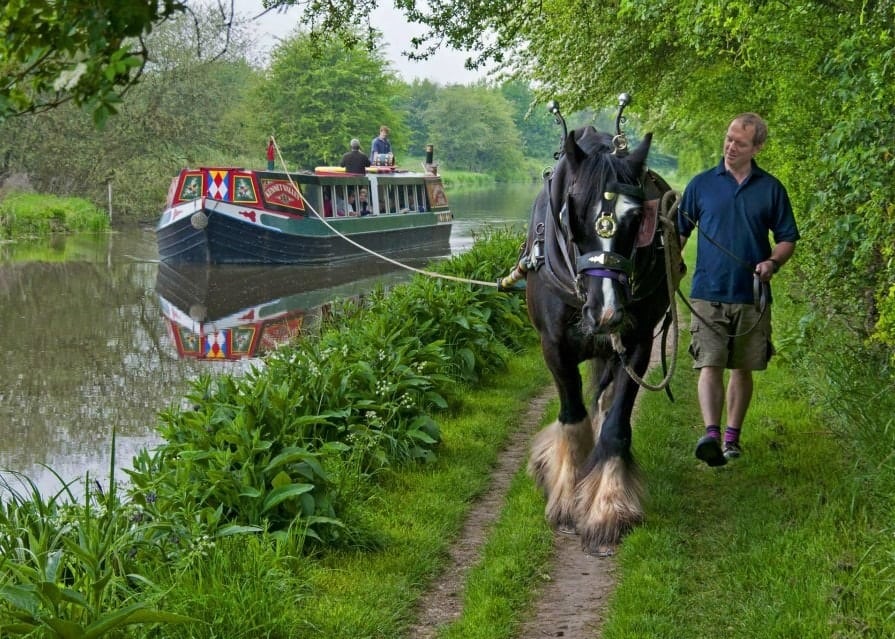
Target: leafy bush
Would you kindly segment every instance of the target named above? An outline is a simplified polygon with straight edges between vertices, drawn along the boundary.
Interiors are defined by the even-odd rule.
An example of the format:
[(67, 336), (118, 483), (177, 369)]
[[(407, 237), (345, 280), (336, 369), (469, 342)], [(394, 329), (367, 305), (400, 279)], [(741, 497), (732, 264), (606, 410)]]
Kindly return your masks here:
[(120, 502), (112, 479), (108, 493), (92, 488), (88, 476), (83, 504), (77, 504), (69, 484), (45, 500), (31, 480), (19, 477), (29, 493), (22, 494), (4, 478), (0, 487), (11, 497), (0, 510), (0, 633), (4, 636), (34, 636), (72, 639), (105, 636), (129, 625), (193, 621), (188, 617), (154, 610), (150, 603), (154, 596), (152, 584), (138, 573), (137, 562), (141, 557), (141, 530), (131, 511)]
[[(183, 558), (183, 539), (266, 530), (279, 539), (297, 529), (309, 539), (322, 544), (354, 543), (358, 533), (342, 519), (348, 502), (363, 498), (363, 486), (381, 472), (399, 464), (434, 461), (441, 435), (434, 414), (450, 406), (461, 382), (475, 382), (484, 373), (498, 370), (534, 335), (524, 319), (522, 298), (470, 283), (416, 276), (411, 283), (371, 293), (365, 302), (346, 301), (335, 305), (332, 316), (322, 324), (319, 331), (269, 355), (263, 368), (254, 368), (242, 378), (205, 376), (196, 381), (188, 397), (189, 409), (173, 408), (160, 414), (160, 433), (165, 442), (152, 453), (141, 452), (129, 473), (133, 482), (132, 497), (151, 520), (154, 540), (170, 558)], [(521, 237), (498, 232), (479, 239), (469, 252), (439, 267), (445, 275), (493, 282), (515, 264)]]

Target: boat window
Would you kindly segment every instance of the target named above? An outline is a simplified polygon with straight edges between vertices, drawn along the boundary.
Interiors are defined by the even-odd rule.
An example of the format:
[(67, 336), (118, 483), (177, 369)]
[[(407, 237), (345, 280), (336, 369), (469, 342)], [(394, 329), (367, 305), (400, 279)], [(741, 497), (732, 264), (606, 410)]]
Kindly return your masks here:
[(380, 184), (379, 189), (379, 193), (380, 213), (390, 213), (393, 209), (390, 201), (389, 192), (390, 190), (387, 186)]
[(318, 213), (324, 217), (333, 217), (333, 191), (331, 186), (322, 186), (322, 208), (318, 209)]
[(416, 185), (417, 200), (418, 206), (419, 211), (427, 211), (428, 209), (426, 202), (425, 192), (422, 185)]
[(369, 201), (364, 195), (368, 196), (367, 188), (359, 184), (349, 184), (341, 183), (324, 187), (329, 193), (332, 215), (336, 217), (357, 216), (361, 215), (364, 208), (363, 201), (367, 200), (367, 211), (371, 212)]

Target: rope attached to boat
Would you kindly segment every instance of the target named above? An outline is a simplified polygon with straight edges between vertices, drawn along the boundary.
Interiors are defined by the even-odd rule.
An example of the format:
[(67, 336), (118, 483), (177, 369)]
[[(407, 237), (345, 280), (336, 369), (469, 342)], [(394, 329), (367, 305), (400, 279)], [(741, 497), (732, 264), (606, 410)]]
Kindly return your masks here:
[(287, 179), (313, 214), (332, 232), (350, 244), (368, 254), (403, 269), (429, 277), (462, 283), (466, 283), (498, 288), (497, 282), (483, 281), (458, 277), (417, 268), (403, 263), (383, 255), (364, 246), (342, 233), (328, 222), (311, 204), (304, 196), (301, 190), (293, 181), (275, 138), (271, 136), (275, 151)]

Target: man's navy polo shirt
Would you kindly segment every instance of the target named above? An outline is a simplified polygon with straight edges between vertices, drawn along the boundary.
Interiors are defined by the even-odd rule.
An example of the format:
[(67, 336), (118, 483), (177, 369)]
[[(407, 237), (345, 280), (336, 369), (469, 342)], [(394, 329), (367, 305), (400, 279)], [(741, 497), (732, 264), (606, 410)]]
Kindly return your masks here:
[[(717, 166), (695, 176), (686, 187), (678, 212), (679, 233), (688, 238), (698, 222), (699, 226), (696, 267), (692, 278), (691, 298), (728, 303), (753, 303), (753, 272), (756, 264), (769, 258), (771, 254), (770, 232), (775, 242), (795, 242), (800, 238), (787, 192), (778, 179), (761, 169), (752, 160), (752, 173), (741, 185), (725, 170), (723, 158)], [(719, 244), (736, 258), (718, 248), (714, 243)]]

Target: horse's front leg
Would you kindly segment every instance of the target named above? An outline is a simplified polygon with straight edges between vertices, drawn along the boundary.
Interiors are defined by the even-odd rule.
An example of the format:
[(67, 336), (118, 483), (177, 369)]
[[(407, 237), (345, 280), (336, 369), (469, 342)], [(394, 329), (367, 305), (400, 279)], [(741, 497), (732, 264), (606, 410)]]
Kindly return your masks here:
[(575, 529), (576, 486), (579, 479), (579, 470), (584, 464), (594, 445), (594, 436), (582, 395), (582, 381), (578, 366), (579, 362), (577, 350), (567, 345), (549, 341), (542, 337), (542, 349), (545, 361), (554, 378), (560, 401), (560, 408), (557, 420), (539, 432), (533, 440), (528, 470), (544, 493), (547, 500), (545, 514), (549, 524), (561, 530), (570, 532)]
[[(643, 520), (642, 499), (643, 490), (638, 470), (631, 451), (631, 416), (639, 388), (619, 362), (614, 377), (614, 391), (611, 404), (602, 422), (598, 440), (582, 471), (582, 476), (577, 488), (575, 510), (574, 514), (583, 549), (589, 553), (599, 555), (611, 554), (615, 546), (628, 531)], [(638, 376), (642, 376), (648, 367), (652, 341), (650, 337), (637, 343), (629, 352), (629, 364)]]

